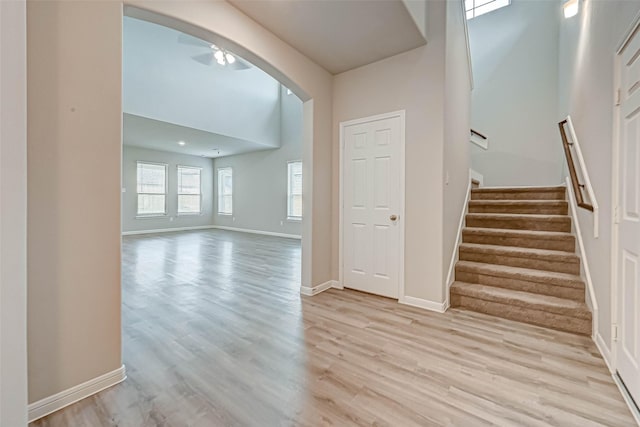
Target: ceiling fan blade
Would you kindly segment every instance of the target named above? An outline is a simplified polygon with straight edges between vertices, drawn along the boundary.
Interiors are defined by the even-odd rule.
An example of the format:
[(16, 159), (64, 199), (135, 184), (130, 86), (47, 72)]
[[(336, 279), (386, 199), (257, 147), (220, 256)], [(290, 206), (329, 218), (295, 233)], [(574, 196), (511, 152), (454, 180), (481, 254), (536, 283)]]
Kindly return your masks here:
[(210, 48), (211, 44), (211, 43), (183, 33), (181, 33), (178, 37), (178, 42), (182, 44), (194, 46), (199, 47), (205, 47)]
[(239, 71), (245, 70), (251, 68), (251, 65), (250, 65), (243, 60), (241, 59), (236, 56), (236, 60), (233, 64), (229, 64), (227, 65), (230, 69), (234, 70)]
[(208, 53), (197, 55), (192, 56), (192, 59), (204, 65), (209, 66), (210, 66), (215, 62), (213, 53), (212, 52), (208, 52)]

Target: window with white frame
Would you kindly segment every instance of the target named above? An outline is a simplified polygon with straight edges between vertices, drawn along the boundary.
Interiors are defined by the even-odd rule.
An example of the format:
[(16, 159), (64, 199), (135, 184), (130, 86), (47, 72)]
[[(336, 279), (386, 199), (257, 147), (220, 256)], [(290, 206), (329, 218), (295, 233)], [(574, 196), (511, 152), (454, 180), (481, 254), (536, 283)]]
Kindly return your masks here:
[(288, 219), (299, 220), (302, 218), (302, 162), (298, 161), (288, 162), (288, 186), (287, 209), (287, 215)]
[(506, 6), (510, 6), (511, 0), (465, 0), (465, 7), (466, 15), (467, 19), (471, 19), (484, 14)]
[(233, 179), (232, 168), (228, 167), (223, 168), (219, 168), (217, 173), (218, 177), (218, 214), (227, 215), (231, 215), (233, 211)]
[(158, 216), (166, 214), (167, 167), (165, 164), (141, 162), (137, 162), (137, 215), (142, 217), (147, 216)]
[(201, 168), (184, 166), (177, 166), (177, 173), (178, 214), (201, 214)]

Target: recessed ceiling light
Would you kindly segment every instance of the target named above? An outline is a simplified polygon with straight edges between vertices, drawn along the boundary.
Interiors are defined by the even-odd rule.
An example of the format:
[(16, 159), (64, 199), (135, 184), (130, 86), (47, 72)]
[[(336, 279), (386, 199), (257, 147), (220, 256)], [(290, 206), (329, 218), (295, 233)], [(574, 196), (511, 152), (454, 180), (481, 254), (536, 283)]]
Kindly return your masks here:
[(181, 146), (187, 145), (186, 144), (186, 142), (184, 141), (180, 141), (177, 143)]

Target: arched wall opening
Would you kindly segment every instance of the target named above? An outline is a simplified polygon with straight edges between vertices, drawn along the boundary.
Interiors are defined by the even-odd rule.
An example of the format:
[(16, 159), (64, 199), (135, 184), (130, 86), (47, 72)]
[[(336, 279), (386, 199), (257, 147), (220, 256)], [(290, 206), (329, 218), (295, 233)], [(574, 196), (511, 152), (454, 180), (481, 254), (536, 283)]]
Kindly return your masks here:
[[(258, 53), (254, 48), (272, 49), (264, 39), (260, 40), (265, 46), (252, 46), (248, 43), (251, 37), (247, 36), (247, 32), (253, 35), (261, 30), (266, 31), (251, 21), (256, 27), (253, 34), (250, 29), (239, 26), (227, 29), (228, 33), (222, 33), (226, 28), (216, 28), (216, 23), (210, 22), (208, 27), (204, 21), (197, 22), (187, 21), (189, 15), (182, 9), (165, 8), (161, 11), (157, 9), (155, 3), (124, 5), (124, 15), (165, 26), (207, 41), (236, 53), (264, 71), (292, 91), (303, 101), (303, 142), (303, 205), (304, 219), (302, 229), (302, 275), (301, 286), (303, 290), (330, 280), (330, 267), (323, 275), (315, 274), (326, 279), (314, 279), (313, 245), (314, 237), (314, 186), (315, 179), (314, 172), (314, 144), (319, 132), (314, 132), (314, 123), (323, 112), (316, 112), (313, 93), (315, 92), (313, 86), (321, 82), (300, 82), (300, 77), (292, 70), (285, 71), (277, 65), (277, 58), (270, 58), (267, 52)], [(330, 96), (330, 75), (316, 65), (320, 72), (321, 77), (328, 79), (329, 89), (327, 96)], [(232, 29), (245, 33), (245, 39), (232, 38)], [(330, 206), (331, 199), (328, 194), (325, 201), (318, 200), (318, 206)], [(300, 65), (290, 59), (289, 67), (294, 70)], [(319, 169), (330, 169), (331, 164), (318, 164)], [(231, 13), (236, 10), (228, 5), (224, 5), (227, 12)], [(330, 156), (331, 143), (328, 139), (326, 143)], [(328, 247), (323, 251), (329, 251), (328, 266), (330, 261), (330, 241)], [(319, 235), (328, 235), (326, 227)], [(277, 48), (293, 49), (285, 45)], [(326, 177), (329, 186), (331, 174)], [(326, 211), (327, 218), (330, 217), (330, 210)], [(302, 62), (311, 62), (304, 57)], [(180, 12), (178, 16), (168, 14)], [(153, 5), (154, 11), (148, 7)], [(331, 126), (329, 121), (326, 125)]]

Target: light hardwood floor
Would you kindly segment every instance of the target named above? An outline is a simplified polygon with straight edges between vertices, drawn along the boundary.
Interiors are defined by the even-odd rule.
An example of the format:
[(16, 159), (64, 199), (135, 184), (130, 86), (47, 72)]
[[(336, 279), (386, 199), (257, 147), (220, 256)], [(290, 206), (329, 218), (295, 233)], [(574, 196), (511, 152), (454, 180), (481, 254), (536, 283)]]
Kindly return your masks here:
[(313, 297), (299, 296), (300, 241), (215, 230), (201, 231), (130, 237), (123, 238), (123, 357), (128, 373), (127, 381), (36, 422), (31, 426), (318, 426), (322, 425), (431, 426), (631, 426), (635, 424), (591, 339), (455, 309), (442, 315), (401, 305), (395, 301), (352, 291), (330, 290)]

